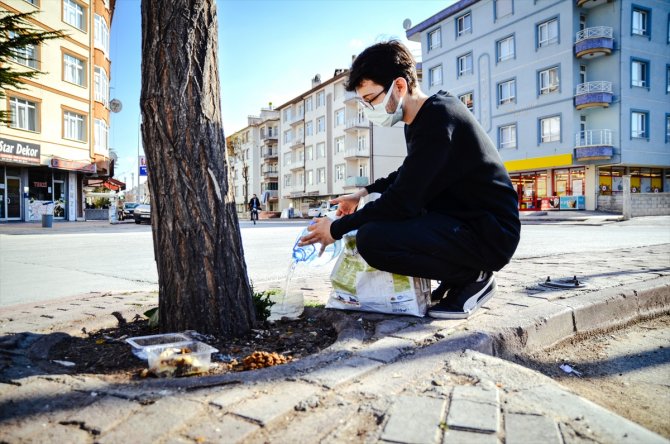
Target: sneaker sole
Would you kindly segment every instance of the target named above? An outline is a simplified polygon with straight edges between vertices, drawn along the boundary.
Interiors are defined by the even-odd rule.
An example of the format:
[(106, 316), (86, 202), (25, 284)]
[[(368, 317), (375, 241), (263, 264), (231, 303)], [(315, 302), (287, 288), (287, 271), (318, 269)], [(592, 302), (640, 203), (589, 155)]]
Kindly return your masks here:
[(428, 311), (428, 316), (433, 318), (440, 319), (467, 319), (489, 300), (493, 297), (496, 292), (497, 286), (495, 279), (493, 279), (492, 284), (489, 291), (480, 298), (472, 309), (466, 312), (453, 312), (433, 311), (435, 312)]

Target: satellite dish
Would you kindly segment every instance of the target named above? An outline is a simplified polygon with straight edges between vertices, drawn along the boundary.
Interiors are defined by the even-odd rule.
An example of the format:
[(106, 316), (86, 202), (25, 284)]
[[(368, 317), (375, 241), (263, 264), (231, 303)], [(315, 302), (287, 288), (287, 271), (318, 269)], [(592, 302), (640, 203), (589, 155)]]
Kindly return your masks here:
[(115, 113), (117, 113), (121, 111), (122, 109), (122, 103), (120, 100), (116, 99), (112, 99), (109, 104), (110, 110)]
[(408, 18), (403, 21), (403, 27), (405, 30), (409, 30), (411, 28), (412, 24), (410, 19)]

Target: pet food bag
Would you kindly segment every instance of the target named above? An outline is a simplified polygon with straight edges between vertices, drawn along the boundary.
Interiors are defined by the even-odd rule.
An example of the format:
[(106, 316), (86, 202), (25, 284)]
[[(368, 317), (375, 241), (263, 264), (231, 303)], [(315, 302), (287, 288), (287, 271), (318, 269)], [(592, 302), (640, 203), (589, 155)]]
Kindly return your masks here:
[(358, 252), (356, 248), (356, 231), (343, 235), (344, 249), (334, 266), (331, 276), (333, 290), (326, 305), (327, 308), (364, 311), (391, 314), (399, 314), (423, 317), (427, 310), (430, 300), (430, 281), (426, 279), (411, 277), (380, 271), (368, 265)]

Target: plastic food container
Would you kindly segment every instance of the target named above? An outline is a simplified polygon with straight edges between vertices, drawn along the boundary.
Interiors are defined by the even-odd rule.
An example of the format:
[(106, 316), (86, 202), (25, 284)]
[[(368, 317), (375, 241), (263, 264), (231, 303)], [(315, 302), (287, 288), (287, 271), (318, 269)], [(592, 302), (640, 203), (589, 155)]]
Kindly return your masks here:
[(139, 358), (145, 360), (147, 359), (147, 354), (146, 350), (153, 347), (170, 345), (175, 346), (194, 341), (193, 339), (182, 333), (170, 333), (166, 334), (162, 334), (127, 338), (125, 341), (133, 347), (133, 353)]
[(146, 348), (149, 370), (157, 376), (183, 376), (209, 372), (211, 361), (211, 354), (219, 350), (199, 341), (191, 341), (176, 345), (176, 344), (159, 345)]

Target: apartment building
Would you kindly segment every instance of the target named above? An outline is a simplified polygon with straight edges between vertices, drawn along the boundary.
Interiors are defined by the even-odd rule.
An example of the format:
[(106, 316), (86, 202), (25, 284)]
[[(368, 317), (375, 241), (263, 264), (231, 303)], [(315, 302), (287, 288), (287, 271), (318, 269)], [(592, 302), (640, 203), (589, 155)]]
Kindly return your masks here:
[(364, 186), (398, 168), (406, 154), (405, 140), (401, 125), (391, 128), (382, 128), (370, 125), (364, 114), (363, 109), (355, 99), (355, 94), (345, 91), (348, 70), (336, 69), (332, 78), (322, 82), (319, 74), (314, 77), (310, 89), (278, 107), (280, 113), (279, 178), (280, 209), (292, 207), (306, 215), (309, 205), (353, 191)]
[[(39, 220), (45, 207), (44, 202), (55, 201), (54, 218), (72, 221), (83, 217), (84, 189), (87, 179), (97, 179), (102, 182), (109, 181), (114, 172), (108, 144), (110, 115), (109, 104), (109, 83), (111, 62), (109, 56), (110, 30), (115, 0), (0, 0), (0, 11), (13, 13), (35, 11), (29, 22), (36, 28), (46, 30), (60, 30), (66, 33), (65, 37), (45, 42), (38, 46), (19, 48), (9, 62), (10, 67), (19, 71), (32, 69), (44, 72), (33, 80), (26, 79), (23, 83), (24, 90), (6, 90), (7, 99), (0, 104), (0, 109), (9, 111), (11, 123), (0, 127), (0, 222), (20, 220), (26, 221)], [(115, 180), (111, 186), (121, 186)]]
[(268, 211), (279, 211), (278, 186), (279, 171), (278, 166), (279, 111), (273, 109), (271, 102), (267, 108), (261, 109), (260, 116), (248, 116), (248, 126), (234, 133), (226, 139), (233, 183), (235, 200), (238, 213), (243, 213), (247, 211), (247, 204), (252, 195), (256, 194), (261, 201), (263, 210)]
[(424, 76), (422, 89), (429, 94), (445, 89), (457, 96), (475, 115), (497, 147), (519, 194), (519, 208), (524, 210), (551, 209), (557, 206), (593, 210), (610, 208), (623, 192), (623, 175), (631, 175), (631, 193), (668, 193), (670, 189), (670, 3), (663, 0), (461, 0), (415, 26), (406, 26), (407, 39), (421, 42)]

